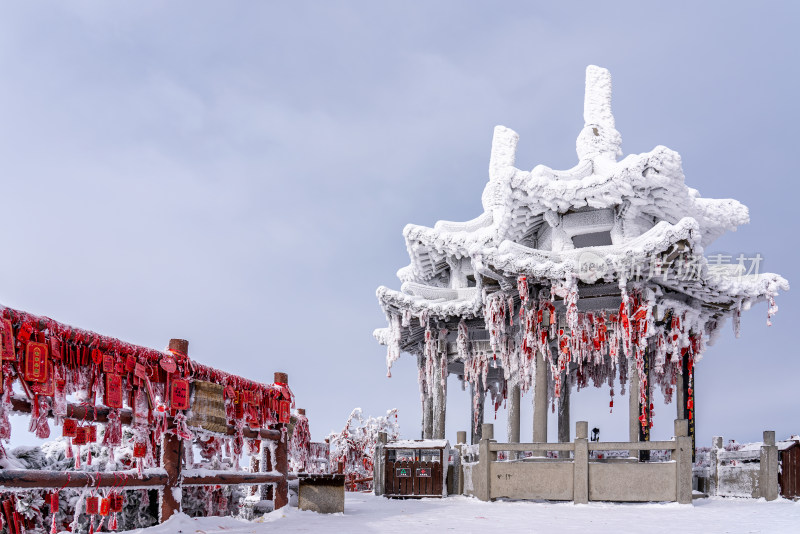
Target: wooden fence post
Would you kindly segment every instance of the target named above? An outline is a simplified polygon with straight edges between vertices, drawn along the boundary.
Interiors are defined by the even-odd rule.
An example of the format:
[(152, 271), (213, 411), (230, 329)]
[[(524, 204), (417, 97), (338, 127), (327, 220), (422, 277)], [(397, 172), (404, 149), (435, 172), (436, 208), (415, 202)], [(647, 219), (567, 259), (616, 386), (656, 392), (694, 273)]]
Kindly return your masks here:
[[(286, 424), (279, 424), (278, 427), (282, 432), (275, 451), (274, 466), (275, 470), (284, 475), (281, 481), (276, 484), (274, 499), (274, 510), (287, 506), (288, 502), (288, 436), (285, 430)], [(288, 374), (277, 372), (274, 375), (274, 382), (288, 385)]]
[[(167, 482), (162, 490), (162, 495), (160, 513), (160, 522), (164, 522), (176, 512), (181, 512), (181, 504), (182, 490), (180, 485), (182, 454), (182, 440), (174, 431), (174, 426), (172, 432), (165, 432), (162, 439), (162, 457), (163, 465), (168, 477)], [(188, 356), (188, 341), (180, 339), (171, 339), (169, 343), (169, 349)]]

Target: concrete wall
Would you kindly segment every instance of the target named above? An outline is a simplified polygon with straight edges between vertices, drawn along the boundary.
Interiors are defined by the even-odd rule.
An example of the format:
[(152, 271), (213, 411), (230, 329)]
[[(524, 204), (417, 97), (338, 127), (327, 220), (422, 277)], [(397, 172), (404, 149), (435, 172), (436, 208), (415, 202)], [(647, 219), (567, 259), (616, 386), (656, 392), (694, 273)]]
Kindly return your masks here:
[(676, 486), (676, 462), (656, 463), (593, 463), (589, 462), (589, 500), (596, 501), (641, 502), (662, 501), (677, 501)]

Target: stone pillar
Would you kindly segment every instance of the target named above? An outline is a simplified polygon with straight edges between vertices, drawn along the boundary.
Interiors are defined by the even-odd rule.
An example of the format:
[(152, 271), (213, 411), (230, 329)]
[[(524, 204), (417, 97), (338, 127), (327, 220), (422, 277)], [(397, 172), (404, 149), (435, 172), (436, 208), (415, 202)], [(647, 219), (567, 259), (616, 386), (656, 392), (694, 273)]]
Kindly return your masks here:
[(707, 488), (706, 489), (708, 495), (711, 496), (717, 495), (717, 491), (719, 482), (719, 452), (723, 450), (723, 436), (714, 436), (712, 439), (712, 445), (709, 452), (710, 464), (710, 474)]
[(519, 384), (516, 384), (511, 386), (509, 391), (507, 437), (508, 443), (520, 443), (520, 412), (521, 392)]
[(454, 486), (455, 494), (460, 495), (464, 494), (464, 480), (463, 467), (464, 455), (463, 446), (466, 446), (467, 442), (467, 431), (457, 431), (456, 438), (456, 447), (459, 451), (459, 455), (456, 472), (457, 477)]
[(471, 408), (470, 412), (471, 416), (471, 444), (478, 444), (482, 438), (482, 428), (484, 417), (485, 391), (481, 380), (478, 380), (477, 388), (478, 390), (478, 404), (476, 408), (474, 401), (476, 385), (470, 384), (470, 404)]
[[(541, 353), (537, 351), (535, 358), (535, 367), (533, 409), (533, 442), (538, 443), (547, 443), (547, 407), (548, 401), (547, 389), (548, 385), (547, 380), (547, 363)], [(542, 451), (533, 453), (538, 456), (543, 456), (546, 454)]]
[(387, 434), (384, 432), (378, 432), (378, 440), (374, 451), (373, 466), (373, 486), (375, 495), (383, 495), (385, 491), (385, 446), (387, 442)]
[(678, 503), (685, 504), (692, 504), (692, 441), (688, 434), (688, 422), (685, 420), (675, 420), (674, 425), (676, 445), (675, 453), (676, 475), (676, 499)]
[[(561, 394), (558, 405), (558, 443), (570, 443), (570, 394), (571, 390), (570, 377), (568, 370), (563, 374), (562, 383)], [(569, 458), (569, 451), (559, 451), (558, 458)]]
[(574, 445), (574, 454), (573, 471), (574, 475), (573, 486), (573, 500), (575, 504), (583, 504), (588, 503), (589, 492), (588, 485), (588, 422), (584, 421), (579, 421), (576, 425), (576, 437)]
[[(629, 409), (629, 442), (639, 442), (640, 426), (639, 416), (640, 414), (639, 389), (639, 379), (634, 355), (632, 353), (628, 358), (628, 366), (627, 370), (628, 374)], [(629, 456), (638, 456), (633, 450)]]
[(763, 445), (760, 452), (760, 462), (759, 483), (760, 497), (765, 498), (768, 502), (778, 498), (778, 451), (775, 439), (775, 431), (764, 431), (763, 436)]
[[(473, 469), (473, 484), (475, 488), (475, 495), (479, 500), (486, 501), (491, 501), (491, 482), (492, 464), (497, 458), (497, 452), (490, 452), (490, 444), (495, 442), (493, 434), (493, 424), (482, 424), (482, 437), (479, 443), (479, 465), (480, 469)], [(474, 478), (479, 475), (482, 479), (479, 481)]]

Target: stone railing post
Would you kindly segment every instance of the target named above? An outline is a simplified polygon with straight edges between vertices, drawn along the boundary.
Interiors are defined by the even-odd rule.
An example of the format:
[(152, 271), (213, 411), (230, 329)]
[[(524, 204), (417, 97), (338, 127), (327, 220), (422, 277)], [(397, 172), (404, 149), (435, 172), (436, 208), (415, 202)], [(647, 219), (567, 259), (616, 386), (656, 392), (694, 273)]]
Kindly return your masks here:
[[(273, 469), (283, 475), (283, 479), (275, 485), (274, 498), (274, 511), (289, 504), (288, 495), (288, 432), (285, 431), (286, 424), (280, 424), (275, 427), (281, 431), (281, 436), (277, 442), (273, 462)], [(288, 375), (277, 371), (274, 375), (274, 382), (288, 385)]]
[(676, 419), (674, 424), (675, 436), (676, 483), (676, 499), (678, 503), (685, 504), (692, 504), (692, 439), (688, 435), (688, 421), (684, 419)]
[(723, 450), (723, 436), (714, 436), (712, 439), (712, 446), (709, 453), (710, 468), (710, 475), (708, 481), (708, 486), (706, 489), (709, 496), (717, 495), (719, 479), (719, 452)]
[(764, 431), (763, 436), (764, 445), (762, 445), (760, 453), (760, 463), (759, 482), (760, 496), (769, 501), (777, 499), (778, 495), (778, 451), (775, 439), (775, 431)]
[(378, 440), (374, 451), (373, 464), (373, 487), (375, 495), (383, 495), (385, 492), (385, 446), (387, 442), (387, 434), (384, 432), (378, 432)]
[(454, 471), (456, 479), (454, 485), (454, 490), (457, 495), (460, 495), (464, 493), (464, 479), (463, 468), (464, 448), (466, 445), (467, 431), (457, 431), (456, 447), (459, 452), (459, 462)]
[(479, 443), (479, 468), (478, 473), (473, 473), (473, 484), (475, 488), (475, 496), (482, 501), (491, 501), (491, 473), (492, 462), (496, 461), (497, 453), (490, 451), (490, 443), (496, 442), (493, 438), (493, 424), (482, 424), (482, 437)]
[(579, 420), (576, 424), (576, 437), (574, 441), (574, 457), (573, 462), (574, 482), (573, 486), (574, 490), (573, 500), (575, 504), (584, 504), (588, 503), (589, 496), (588, 483), (589, 472), (588, 455), (588, 422)]

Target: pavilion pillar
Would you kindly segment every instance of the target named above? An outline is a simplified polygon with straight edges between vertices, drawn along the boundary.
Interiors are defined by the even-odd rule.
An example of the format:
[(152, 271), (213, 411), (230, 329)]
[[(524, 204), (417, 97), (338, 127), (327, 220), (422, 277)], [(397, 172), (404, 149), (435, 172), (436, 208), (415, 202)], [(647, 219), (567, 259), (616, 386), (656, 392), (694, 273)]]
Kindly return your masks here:
[(509, 443), (520, 443), (520, 412), (521, 392), (519, 384), (515, 384), (510, 387), (508, 403), (507, 434), (507, 439)]
[[(640, 426), (639, 416), (640, 414), (639, 389), (639, 381), (635, 358), (632, 352), (627, 360), (627, 365), (629, 400), (629, 442), (639, 442)], [(631, 456), (639, 456), (632, 453)]]
[[(470, 402), (471, 408), (470, 412), (471, 416), (471, 444), (478, 444), (482, 437), (482, 427), (484, 419), (485, 390), (481, 379), (479, 378), (476, 386), (470, 382)], [(477, 407), (475, 401), (476, 393), (478, 397)]]
[(447, 372), (442, 366), (441, 359), (437, 357), (434, 366), (434, 377), (432, 387), (433, 398), (432, 415), (432, 439), (445, 439), (446, 410), (446, 381), (442, 378), (443, 374)]
[(685, 411), (686, 401), (684, 387), (684, 376), (682, 369), (678, 369), (676, 373), (675, 398), (676, 402), (676, 419), (681, 420), (685, 419)]
[(422, 435), (422, 439), (432, 439), (433, 435), (433, 398), (431, 394), (425, 392), (423, 403), (423, 416)]
[[(571, 387), (569, 370), (564, 372), (562, 379), (562, 385), (560, 393), (560, 397), (558, 407), (558, 443), (570, 443), (570, 397)], [(569, 451), (559, 451), (559, 457), (569, 457)]]
[[(534, 392), (533, 399), (533, 442), (538, 443), (547, 443), (547, 401), (548, 400), (547, 363), (543, 354), (537, 350), (535, 358)], [(543, 456), (544, 452), (533, 453), (539, 456)]]

